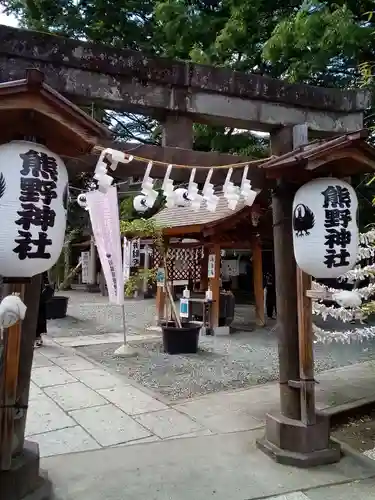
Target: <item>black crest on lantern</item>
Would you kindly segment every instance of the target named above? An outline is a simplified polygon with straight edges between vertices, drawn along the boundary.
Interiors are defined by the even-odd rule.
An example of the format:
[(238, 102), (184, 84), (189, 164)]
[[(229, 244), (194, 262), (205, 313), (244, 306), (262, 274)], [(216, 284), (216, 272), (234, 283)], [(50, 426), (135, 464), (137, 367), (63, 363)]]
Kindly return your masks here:
[(295, 209), (293, 215), (293, 228), (296, 233), (296, 237), (303, 236), (311, 234), (309, 231), (314, 227), (315, 223), (315, 217), (313, 213), (309, 207), (303, 204), (298, 204)]
[(2, 173), (0, 175), (0, 198), (5, 194), (6, 188), (6, 184), (5, 179)]

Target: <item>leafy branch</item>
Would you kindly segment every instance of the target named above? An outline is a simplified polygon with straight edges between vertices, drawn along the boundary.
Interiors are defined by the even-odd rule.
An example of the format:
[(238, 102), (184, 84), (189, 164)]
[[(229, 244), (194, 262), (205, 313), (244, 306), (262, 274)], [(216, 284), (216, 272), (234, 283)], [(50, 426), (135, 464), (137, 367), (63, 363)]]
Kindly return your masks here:
[(169, 302), (172, 314), (177, 325), (181, 328), (181, 322), (177, 313), (168, 281), (167, 259), (168, 245), (168, 239), (163, 238), (162, 227), (155, 223), (155, 221), (151, 219), (143, 219), (141, 218), (130, 221), (120, 221), (120, 230), (123, 235), (133, 238), (152, 238), (154, 244), (158, 249), (162, 257), (165, 276), (165, 282), (164, 284), (167, 298)]

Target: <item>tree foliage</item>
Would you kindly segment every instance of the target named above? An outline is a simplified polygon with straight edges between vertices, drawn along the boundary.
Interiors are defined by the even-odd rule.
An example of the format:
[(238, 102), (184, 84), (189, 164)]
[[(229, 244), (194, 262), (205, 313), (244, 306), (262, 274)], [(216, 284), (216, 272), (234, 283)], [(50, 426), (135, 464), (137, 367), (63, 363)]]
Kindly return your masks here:
[(304, 3), (293, 16), (280, 20), (269, 39), (263, 48), (263, 57), (272, 64), (277, 64), (283, 76), (292, 81), (303, 81), (319, 85), (348, 87), (359, 84), (360, 74), (358, 68), (359, 64), (372, 58), (375, 47), (372, 37), (373, 27), (371, 22), (367, 22), (366, 13), (372, 4), (371, 0), (331, 1), (312, 0)]
[[(0, 0), (0, 4), (17, 17), (22, 25), (30, 28), (128, 49), (140, 50), (149, 54), (232, 68), (238, 70), (284, 78), (290, 81), (345, 88), (351, 88), (365, 84), (373, 85), (372, 76), (375, 63), (374, 0), (142, 0), (114, 0), (110, 2), (102, 0)], [(248, 132), (239, 132), (230, 128), (194, 124), (195, 148), (199, 150), (215, 150), (223, 152), (236, 152), (256, 157), (268, 155), (267, 141)], [(136, 139), (144, 143), (161, 144), (161, 126), (153, 119), (126, 113), (114, 113), (107, 110), (86, 109), (112, 128), (120, 140)], [(363, 179), (359, 179), (361, 201), (367, 206), (366, 198), (372, 200), (374, 185), (367, 189)], [(366, 119), (366, 126), (374, 126), (375, 111), (370, 110)], [(373, 222), (371, 218), (367, 209), (365, 222)]]
[[(189, 0), (115, 0), (110, 3), (103, 0), (0, 0), (7, 11), (17, 16), (23, 26), (34, 29), (106, 44), (117, 47), (139, 50), (151, 54), (216, 65), (224, 65), (241, 70), (278, 75), (277, 68), (262, 59), (262, 48), (281, 17), (290, 15), (299, 4), (299, 0)], [(257, 156), (267, 154), (264, 140), (249, 133), (234, 135), (230, 129), (197, 125), (195, 129), (196, 149), (205, 150), (214, 149), (225, 152), (239, 152)], [(118, 137), (124, 139), (136, 139), (146, 143), (160, 144), (160, 128), (154, 120), (125, 113), (116, 114), (104, 112), (100, 118), (112, 127)]]

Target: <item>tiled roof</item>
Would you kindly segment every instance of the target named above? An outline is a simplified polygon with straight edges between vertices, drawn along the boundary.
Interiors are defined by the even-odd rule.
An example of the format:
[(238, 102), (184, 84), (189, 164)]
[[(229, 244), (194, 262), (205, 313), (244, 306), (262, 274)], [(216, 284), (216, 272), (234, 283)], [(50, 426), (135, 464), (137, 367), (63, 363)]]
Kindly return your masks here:
[(241, 200), (234, 211), (228, 208), (228, 203), (222, 193), (216, 193), (220, 198), (217, 206), (215, 212), (211, 212), (206, 209), (206, 203), (204, 200), (199, 211), (195, 211), (188, 207), (179, 207), (165, 208), (151, 218), (162, 227), (179, 227), (195, 225), (202, 225), (225, 219), (233, 215), (238, 213), (246, 207), (245, 203)]

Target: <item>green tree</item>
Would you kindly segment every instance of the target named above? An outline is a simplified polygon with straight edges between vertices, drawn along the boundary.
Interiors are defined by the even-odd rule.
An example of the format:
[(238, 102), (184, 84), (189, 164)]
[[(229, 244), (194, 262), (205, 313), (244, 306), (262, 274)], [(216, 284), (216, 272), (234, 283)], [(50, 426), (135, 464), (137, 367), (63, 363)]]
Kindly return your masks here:
[[(102, 0), (0, 0), (7, 11), (17, 16), (23, 26), (34, 29), (130, 49), (140, 50), (146, 53), (217, 65), (223, 65), (241, 70), (273, 73), (273, 67), (262, 60), (262, 48), (280, 18), (289, 15), (299, 4), (299, 0), (189, 0), (115, 0), (110, 3)], [(201, 150), (211, 150), (214, 146), (221, 151), (244, 152), (257, 156), (267, 154), (263, 140), (250, 134), (235, 135), (232, 130), (196, 125), (195, 130), (196, 145)], [(102, 120), (111, 126), (120, 139), (136, 139), (146, 143), (160, 144), (160, 128), (154, 120), (126, 113), (114, 114), (99, 110)]]
[(303, 2), (294, 15), (281, 19), (263, 48), (263, 58), (272, 65), (278, 66), (282, 75), (291, 81), (312, 83), (318, 85), (345, 87), (359, 86), (361, 76), (358, 65), (374, 58), (375, 46), (375, 40), (373, 36), (374, 27), (372, 20), (368, 20), (368, 12), (373, 6), (373, 0), (324, 1), (310, 0)]

